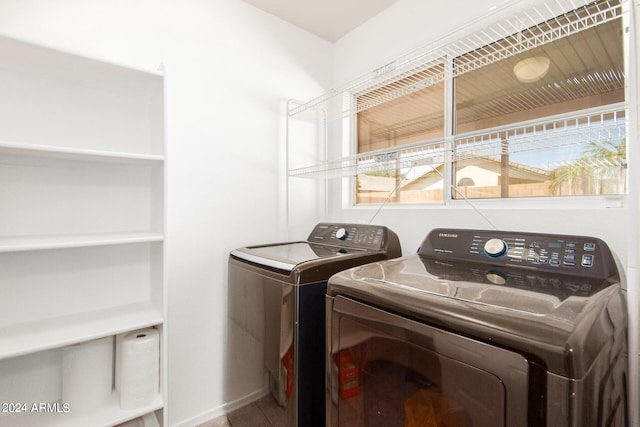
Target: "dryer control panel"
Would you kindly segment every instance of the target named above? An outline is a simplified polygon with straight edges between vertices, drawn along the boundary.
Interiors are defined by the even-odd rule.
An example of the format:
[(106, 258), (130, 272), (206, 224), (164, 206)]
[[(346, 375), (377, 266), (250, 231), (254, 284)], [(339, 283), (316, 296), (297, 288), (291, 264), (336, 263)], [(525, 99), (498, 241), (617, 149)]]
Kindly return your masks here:
[(321, 223), (316, 225), (308, 238), (309, 242), (325, 244), (370, 250), (380, 250), (385, 248), (389, 241), (397, 238), (390, 230), (383, 226), (356, 224)]
[(418, 253), (426, 256), (484, 263), (496, 266), (501, 265), (529, 267), (577, 275), (604, 278), (617, 274), (617, 269), (613, 255), (604, 241), (593, 237), (484, 230), (449, 229), (433, 229), (424, 240)]

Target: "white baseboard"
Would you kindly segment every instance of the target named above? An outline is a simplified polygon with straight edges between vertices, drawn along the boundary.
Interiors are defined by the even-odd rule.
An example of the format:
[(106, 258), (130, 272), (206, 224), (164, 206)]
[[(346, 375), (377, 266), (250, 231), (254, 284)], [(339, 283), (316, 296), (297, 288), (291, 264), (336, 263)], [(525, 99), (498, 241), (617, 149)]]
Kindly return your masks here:
[(210, 427), (221, 427), (225, 426), (226, 413), (227, 414), (255, 401), (269, 394), (270, 392), (269, 388), (265, 386), (265, 388), (255, 391), (247, 395), (201, 413), (188, 419), (179, 422), (172, 425), (171, 427), (193, 427), (206, 422), (214, 420), (215, 423)]

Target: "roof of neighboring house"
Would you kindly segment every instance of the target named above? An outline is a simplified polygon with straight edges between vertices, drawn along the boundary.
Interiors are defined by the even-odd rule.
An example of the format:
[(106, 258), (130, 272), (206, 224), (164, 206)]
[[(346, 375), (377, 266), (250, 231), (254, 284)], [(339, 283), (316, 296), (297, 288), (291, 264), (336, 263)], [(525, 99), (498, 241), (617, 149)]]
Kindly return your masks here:
[[(514, 162), (509, 162), (509, 176), (520, 181), (529, 181), (540, 182), (550, 179), (551, 171), (541, 169)], [(401, 185), (401, 189), (406, 190), (420, 190), (441, 180), (443, 173), (443, 164), (438, 164), (432, 166), (429, 170), (411, 179), (403, 180)], [(367, 175), (358, 175), (358, 182), (361, 188), (371, 191), (392, 191), (397, 185), (395, 177)], [(469, 166), (474, 166), (499, 175), (501, 174), (501, 163), (499, 159), (487, 157), (477, 157), (475, 158), (456, 161), (459, 169)]]

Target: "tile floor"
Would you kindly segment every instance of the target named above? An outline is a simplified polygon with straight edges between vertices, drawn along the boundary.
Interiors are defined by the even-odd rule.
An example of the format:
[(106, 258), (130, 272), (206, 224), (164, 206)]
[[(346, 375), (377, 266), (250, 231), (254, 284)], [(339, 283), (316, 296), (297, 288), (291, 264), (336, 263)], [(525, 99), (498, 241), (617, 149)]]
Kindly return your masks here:
[(196, 427), (288, 427), (287, 417), (285, 409), (278, 405), (270, 394), (230, 413), (225, 417), (220, 417), (202, 424)]

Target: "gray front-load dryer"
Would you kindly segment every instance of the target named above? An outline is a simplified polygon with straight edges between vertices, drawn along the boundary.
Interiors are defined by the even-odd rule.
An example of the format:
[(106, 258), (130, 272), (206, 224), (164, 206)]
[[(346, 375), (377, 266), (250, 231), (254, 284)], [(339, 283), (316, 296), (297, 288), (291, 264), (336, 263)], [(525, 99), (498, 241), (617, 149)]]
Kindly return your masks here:
[[(355, 224), (320, 223), (314, 227), (307, 240), (245, 247), (232, 251), (229, 258), (229, 322), (237, 325), (236, 332), (243, 334), (263, 351), (264, 368), (268, 374), (271, 391), (276, 400), (287, 409), (290, 427), (304, 427), (325, 426), (324, 386), (325, 382), (325, 300), (327, 281), (334, 273), (359, 265), (402, 256), (397, 234), (383, 226)], [(229, 373), (231, 382), (234, 376), (242, 376), (241, 369), (234, 369)]]
[[(356, 267), (330, 277), (327, 301), (328, 342), (327, 369), (329, 380), (327, 392), (328, 426), (394, 426), (445, 425), (484, 427), (550, 426), (593, 427), (627, 425), (627, 314), (623, 280), (613, 254), (604, 241), (593, 237), (487, 230), (435, 229), (425, 238), (417, 254)], [(347, 372), (358, 381), (345, 382)]]

